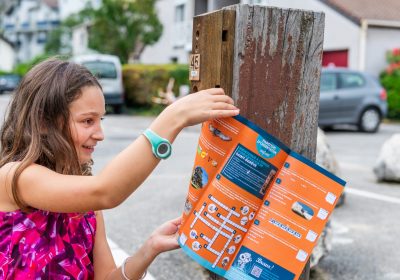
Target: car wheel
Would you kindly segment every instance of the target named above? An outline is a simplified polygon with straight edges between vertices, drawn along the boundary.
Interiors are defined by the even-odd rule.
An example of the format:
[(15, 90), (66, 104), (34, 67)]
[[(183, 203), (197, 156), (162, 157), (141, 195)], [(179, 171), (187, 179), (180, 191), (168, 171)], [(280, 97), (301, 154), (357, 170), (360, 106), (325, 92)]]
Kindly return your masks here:
[(381, 117), (380, 112), (375, 108), (371, 107), (364, 110), (360, 117), (359, 124), (358, 123), (359, 130), (363, 131), (364, 132), (373, 133), (377, 131), (379, 127), (381, 121)]
[(113, 112), (116, 114), (121, 114), (122, 112), (122, 105), (114, 105), (113, 108)]

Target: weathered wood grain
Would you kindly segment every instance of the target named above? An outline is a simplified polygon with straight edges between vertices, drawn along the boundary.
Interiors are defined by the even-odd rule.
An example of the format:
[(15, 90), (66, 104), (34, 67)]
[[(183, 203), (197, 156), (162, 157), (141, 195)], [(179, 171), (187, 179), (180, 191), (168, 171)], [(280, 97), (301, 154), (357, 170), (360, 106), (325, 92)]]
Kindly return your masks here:
[[(269, 132), (295, 151), (314, 161), (316, 153), (316, 145), (318, 122), (319, 96), (319, 85), (323, 46), (324, 14), (316, 12), (262, 6), (242, 5), (234, 5), (215, 12), (194, 17), (193, 32), (193, 53), (201, 53), (201, 60), (200, 81), (192, 81), (192, 92), (210, 87), (221, 86), (234, 99), (236, 104), (241, 110), (241, 114)], [(309, 272), (307, 266), (300, 279), (308, 279)], [(222, 279), (212, 273), (209, 279)]]
[(200, 81), (191, 81), (191, 88), (193, 92), (213, 87), (220, 87), (224, 88), (227, 94), (231, 95), (232, 74), (233, 64), (233, 51), (235, 15), (235, 11), (229, 10), (220, 10), (206, 15), (196, 16), (193, 21), (193, 37), (192, 42), (193, 54), (200, 54)]
[(228, 8), (236, 10), (236, 18), (232, 96), (241, 110), (241, 114), (253, 121), (263, 128), (267, 130), (291, 148), (312, 160), (315, 159), (319, 101), (319, 84), (322, 54), (324, 22), (324, 14), (308, 11), (285, 9), (261, 6), (237, 5)]

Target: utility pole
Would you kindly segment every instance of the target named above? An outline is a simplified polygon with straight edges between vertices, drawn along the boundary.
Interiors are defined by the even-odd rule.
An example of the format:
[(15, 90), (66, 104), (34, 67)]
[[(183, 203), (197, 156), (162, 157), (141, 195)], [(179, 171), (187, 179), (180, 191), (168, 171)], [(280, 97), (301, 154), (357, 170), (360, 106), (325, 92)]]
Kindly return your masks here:
[[(273, 135), (290, 148), (313, 161), (315, 160), (318, 123), (320, 73), (323, 48), (324, 14), (317, 12), (261, 6), (243, 5), (234, 5), (214, 12), (196, 16), (193, 23), (193, 35), (190, 78), (192, 92), (212, 87), (221, 87), (232, 97), (244, 116)], [(300, 279), (309, 279), (309, 261)], [(219, 279), (217, 275), (212, 274), (210, 279)]]

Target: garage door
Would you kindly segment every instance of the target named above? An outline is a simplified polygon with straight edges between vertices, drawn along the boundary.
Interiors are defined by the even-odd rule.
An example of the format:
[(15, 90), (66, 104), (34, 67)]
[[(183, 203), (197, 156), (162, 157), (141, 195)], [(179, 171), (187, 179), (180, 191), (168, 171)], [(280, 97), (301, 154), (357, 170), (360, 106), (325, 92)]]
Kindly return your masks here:
[(334, 51), (324, 51), (323, 53), (322, 66), (329, 66), (344, 67), (348, 67), (348, 50), (338, 50)]

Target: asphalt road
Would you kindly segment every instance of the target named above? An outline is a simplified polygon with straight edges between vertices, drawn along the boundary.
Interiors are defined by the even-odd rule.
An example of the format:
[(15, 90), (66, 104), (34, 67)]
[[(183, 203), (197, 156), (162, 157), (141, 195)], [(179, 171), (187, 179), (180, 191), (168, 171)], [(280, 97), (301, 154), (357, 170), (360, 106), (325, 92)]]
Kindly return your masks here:
[[(377, 134), (367, 134), (344, 130), (327, 133), (328, 140), (340, 165), (342, 178), (348, 182), (346, 200), (345, 204), (333, 213), (333, 236), (331, 253), (320, 263), (315, 279), (354, 280), (358, 279), (369, 280), (400, 280), (400, 224), (398, 220), (400, 216), (400, 184), (384, 184), (376, 182), (372, 169), (382, 144), (394, 133), (400, 133), (400, 124), (384, 124)], [(193, 163), (199, 131), (199, 127), (191, 127), (183, 131), (176, 140), (173, 146), (173, 155), (167, 160), (162, 162), (138, 190), (121, 205), (114, 209), (105, 211), (105, 215), (108, 237), (129, 253), (134, 252), (156, 227), (165, 221), (180, 215), (182, 211)], [(94, 172), (97, 172), (119, 152), (135, 139), (151, 122), (152, 118), (107, 115), (103, 123), (106, 140), (99, 144), (94, 156), (95, 161)], [(151, 273), (157, 280), (184, 279), (201, 280), (205, 279), (202, 269), (181, 251), (177, 250), (159, 256), (149, 269)], [(5, 95), (0, 95), (0, 113), (2, 114), (9, 97)]]
[(399, 237), (400, 227), (398, 220), (400, 216), (400, 184), (377, 183), (376, 179), (372, 171), (382, 145), (393, 133), (400, 133), (400, 124), (384, 124), (377, 134), (368, 134), (345, 130), (331, 132), (327, 132), (328, 140), (341, 168), (341, 177), (347, 181), (347, 195), (345, 204), (333, 213), (333, 247), (331, 253), (320, 263), (320, 268), (324, 273), (324, 279), (352, 279), (379, 280), (400, 279), (400, 241)]
[[(341, 169), (341, 177), (347, 181), (347, 195), (345, 205), (337, 209), (332, 216), (333, 236), (331, 253), (320, 264), (315, 279), (360, 279), (371, 280), (400, 279), (400, 250), (400, 240), (396, 237), (400, 230), (400, 226), (397, 220), (400, 215), (400, 184), (377, 184), (372, 171), (381, 146), (393, 133), (400, 133), (400, 125), (384, 124), (378, 134), (367, 134), (344, 130), (327, 133), (328, 140), (339, 162)], [(108, 233), (110, 237), (129, 253), (133, 252), (146, 238), (157, 225), (168, 219), (180, 215), (186, 194), (198, 137), (199, 127), (185, 129), (176, 140), (172, 157), (161, 163), (140, 189), (123, 204), (115, 209), (106, 211), (106, 220), (109, 229)], [(109, 137), (99, 148), (96, 154), (96, 169), (104, 165), (111, 155), (126, 146), (150, 124), (151, 119), (145, 118), (109, 115), (104, 122), (105, 132)], [(178, 250), (160, 256), (150, 268), (151, 273), (159, 280), (176, 279), (205, 279), (201, 268)]]

